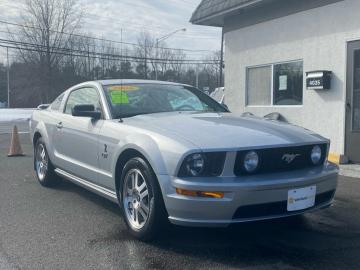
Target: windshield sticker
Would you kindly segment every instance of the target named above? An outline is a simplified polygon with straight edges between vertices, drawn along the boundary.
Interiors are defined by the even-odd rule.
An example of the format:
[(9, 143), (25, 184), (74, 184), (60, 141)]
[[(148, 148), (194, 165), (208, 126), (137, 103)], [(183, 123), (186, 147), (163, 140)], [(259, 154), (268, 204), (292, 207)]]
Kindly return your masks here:
[(116, 91), (111, 91), (110, 94), (111, 98), (111, 102), (114, 104), (129, 104), (129, 101), (128, 96), (126, 92), (120, 91), (114, 90)]
[(132, 91), (140, 89), (138, 88), (140, 87), (129, 85), (113, 85), (115, 86), (110, 86), (108, 89), (111, 91)]

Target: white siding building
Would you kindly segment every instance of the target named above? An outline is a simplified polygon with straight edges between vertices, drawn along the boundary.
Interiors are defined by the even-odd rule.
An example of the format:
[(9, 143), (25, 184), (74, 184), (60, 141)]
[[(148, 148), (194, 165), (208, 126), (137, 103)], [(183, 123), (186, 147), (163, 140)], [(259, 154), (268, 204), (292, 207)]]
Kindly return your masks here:
[[(191, 21), (196, 24), (210, 25), (223, 27), (225, 46), (225, 81), (226, 95), (225, 100), (230, 110), (236, 113), (250, 112), (260, 117), (275, 111), (282, 114), (289, 122), (312, 130), (331, 140), (331, 159), (335, 161), (349, 160), (360, 163), (360, 0), (354, 0), (242, 0), (203, 0), (193, 15)], [(306, 86), (306, 73), (315, 71), (331, 71), (331, 87), (327, 90), (313, 90)]]

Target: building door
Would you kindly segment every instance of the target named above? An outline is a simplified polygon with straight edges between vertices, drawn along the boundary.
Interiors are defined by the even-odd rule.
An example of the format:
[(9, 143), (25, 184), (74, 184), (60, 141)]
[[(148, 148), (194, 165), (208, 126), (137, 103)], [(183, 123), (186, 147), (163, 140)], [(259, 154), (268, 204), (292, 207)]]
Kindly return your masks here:
[(348, 43), (347, 60), (347, 66), (346, 107), (346, 132), (345, 153), (349, 160), (353, 162), (360, 162), (360, 41), (357, 41)]

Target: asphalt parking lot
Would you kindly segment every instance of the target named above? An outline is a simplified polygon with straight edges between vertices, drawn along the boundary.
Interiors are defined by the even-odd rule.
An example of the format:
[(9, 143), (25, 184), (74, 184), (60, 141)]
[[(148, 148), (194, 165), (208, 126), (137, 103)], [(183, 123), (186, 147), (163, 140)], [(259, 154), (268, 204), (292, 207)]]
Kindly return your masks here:
[(3, 133), (0, 137), (0, 269), (227, 269), (360, 269), (360, 179), (341, 177), (334, 206), (323, 211), (288, 220), (270, 221), (239, 225), (226, 229), (212, 229), (172, 227), (163, 233), (160, 238), (151, 243), (142, 243), (130, 237), (116, 205), (98, 196), (65, 181), (58, 187), (51, 189), (41, 187), (35, 178), (32, 168), (32, 151), (27, 134), (20, 134), (27, 157), (6, 158), (10, 136)]

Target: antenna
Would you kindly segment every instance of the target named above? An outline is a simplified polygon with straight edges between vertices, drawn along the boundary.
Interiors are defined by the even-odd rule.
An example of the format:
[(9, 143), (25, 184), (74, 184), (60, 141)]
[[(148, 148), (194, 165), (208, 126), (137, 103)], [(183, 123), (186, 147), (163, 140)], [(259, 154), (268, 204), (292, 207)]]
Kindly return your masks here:
[[(121, 45), (120, 50), (121, 60), (120, 64), (121, 74), (120, 82), (121, 100), (123, 100), (123, 90), (122, 92), (123, 86), (123, 66), (122, 68), (123, 60), (123, 48), (122, 44), (123, 34), (123, 30), (121, 27), (120, 32)], [(123, 123), (123, 120), (121, 116), (122, 114), (122, 108), (123, 104), (121, 102), (120, 107), (120, 113), (119, 122)]]

